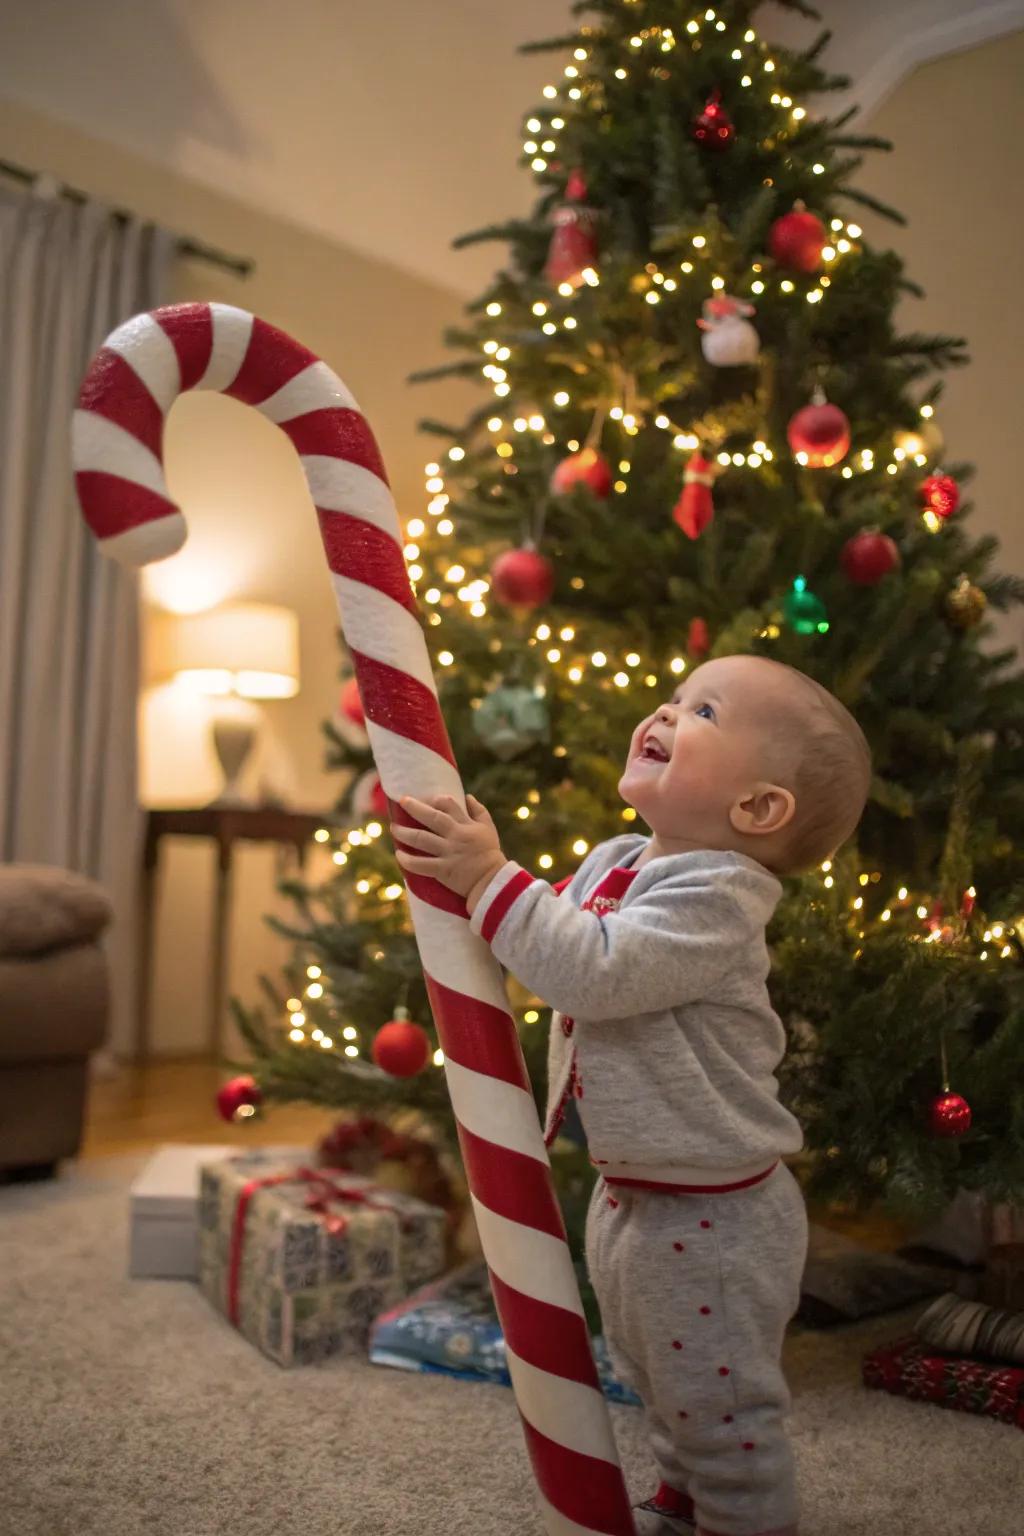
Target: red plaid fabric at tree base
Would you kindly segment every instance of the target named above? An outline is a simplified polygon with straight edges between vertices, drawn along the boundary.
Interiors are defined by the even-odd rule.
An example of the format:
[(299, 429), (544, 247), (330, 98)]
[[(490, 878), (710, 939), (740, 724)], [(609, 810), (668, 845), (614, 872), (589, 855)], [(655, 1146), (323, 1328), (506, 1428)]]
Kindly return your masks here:
[(1024, 1429), (1024, 1368), (983, 1362), (936, 1353), (918, 1339), (908, 1337), (880, 1347), (865, 1357), (862, 1369), (865, 1386), (969, 1413), (985, 1415)]

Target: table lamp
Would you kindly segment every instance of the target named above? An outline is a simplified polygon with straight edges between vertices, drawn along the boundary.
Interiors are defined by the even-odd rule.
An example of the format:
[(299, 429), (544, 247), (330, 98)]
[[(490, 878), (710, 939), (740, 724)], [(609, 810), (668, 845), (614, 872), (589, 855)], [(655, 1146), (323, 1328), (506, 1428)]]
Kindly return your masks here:
[(299, 690), (298, 622), (295, 613), (281, 606), (237, 601), (200, 614), (179, 616), (167, 625), (161, 672), (191, 691), (225, 700), (213, 719), (211, 740), (226, 781), (213, 805), (230, 807), (246, 803), (237, 784), (259, 734), (260, 722), (255, 712), (242, 710), (231, 700), (262, 701), (292, 698)]

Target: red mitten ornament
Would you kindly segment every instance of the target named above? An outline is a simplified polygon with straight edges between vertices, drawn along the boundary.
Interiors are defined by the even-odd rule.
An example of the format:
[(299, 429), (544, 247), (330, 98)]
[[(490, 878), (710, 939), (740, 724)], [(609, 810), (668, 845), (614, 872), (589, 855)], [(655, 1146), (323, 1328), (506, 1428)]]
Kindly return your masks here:
[(554, 213), (554, 229), (544, 272), (547, 281), (556, 288), (565, 283), (577, 288), (584, 282), (583, 271), (595, 266), (597, 260), (596, 217), (594, 210), (585, 206), (587, 191), (586, 183), (581, 171), (574, 170), (566, 186), (566, 201)]
[(685, 470), (683, 489), (673, 512), (674, 519), (685, 534), (692, 540), (696, 540), (713, 519), (714, 513), (712, 487), (716, 472), (716, 466), (698, 451), (692, 455)]
[(596, 449), (585, 447), (581, 451), (562, 460), (553, 473), (550, 484), (551, 492), (556, 495), (567, 494), (578, 485), (585, 485), (596, 496), (605, 498), (611, 493), (613, 482), (613, 473), (608, 461)]
[(532, 609), (541, 606), (550, 600), (554, 587), (554, 569), (551, 562), (528, 545), (520, 549), (507, 551), (498, 557), (491, 569), (491, 589), (497, 601), (510, 608)]
[(959, 486), (953, 477), (942, 473), (929, 476), (919, 485), (918, 496), (923, 508), (934, 513), (939, 518), (945, 520), (955, 513), (959, 505)]
[(725, 108), (721, 104), (721, 92), (716, 89), (706, 103), (703, 111), (694, 119), (691, 130), (694, 140), (705, 149), (722, 150), (730, 146), (735, 138), (735, 127)]
[(827, 240), (825, 225), (814, 215), (806, 211), (802, 201), (794, 205), (793, 211), (782, 216), (772, 224), (769, 234), (769, 250), (776, 263), (793, 271), (808, 274), (816, 272), (821, 265), (822, 251)]
[(392, 1076), (403, 1078), (415, 1076), (426, 1067), (431, 1053), (429, 1036), (420, 1026), (410, 1021), (407, 1008), (396, 1008), (394, 1019), (382, 1026), (373, 1040), (372, 1057), (377, 1066)]
[(812, 468), (831, 467), (840, 462), (849, 451), (851, 439), (849, 420), (838, 406), (828, 402), (822, 389), (817, 388), (812, 397), (812, 403), (797, 411), (791, 419), (787, 429), (787, 437), (794, 455), (805, 454), (807, 466)]

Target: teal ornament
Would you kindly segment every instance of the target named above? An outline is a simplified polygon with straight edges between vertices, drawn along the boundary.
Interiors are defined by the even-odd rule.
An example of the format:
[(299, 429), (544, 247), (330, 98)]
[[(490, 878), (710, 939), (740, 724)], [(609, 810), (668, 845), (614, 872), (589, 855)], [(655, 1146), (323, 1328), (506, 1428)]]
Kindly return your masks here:
[(825, 606), (818, 597), (807, 589), (806, 579), (799, 575), (794, 581), (792, 590), (787, 595), (783, 603), (783, 610), (786, 621), (795, 632), (802, 635), (823, 634), (828, 632), (829, 628)]
[(472, 713), (474, 730), (491, 752), (502, 761), (510, 760), (549, 736), (549, 716), (544, 694), (536, 689), (521, 685), (499, 685), (484, 697)]

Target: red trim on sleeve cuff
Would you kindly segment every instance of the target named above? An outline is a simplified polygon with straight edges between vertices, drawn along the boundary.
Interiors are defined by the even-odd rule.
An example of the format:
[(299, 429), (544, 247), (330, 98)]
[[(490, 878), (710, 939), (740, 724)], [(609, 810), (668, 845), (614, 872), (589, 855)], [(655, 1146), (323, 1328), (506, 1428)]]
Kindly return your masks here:
[(481, 936), (488, 942), (492, 941), (503, 918), (518, 896), (534, 883), (534, 878), (525, 870), (521, 870), (508, 880), (490, 904), (485, 914), (480, 928)]

